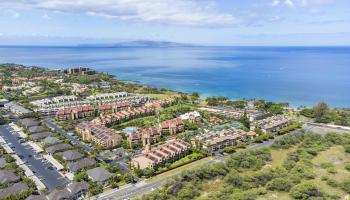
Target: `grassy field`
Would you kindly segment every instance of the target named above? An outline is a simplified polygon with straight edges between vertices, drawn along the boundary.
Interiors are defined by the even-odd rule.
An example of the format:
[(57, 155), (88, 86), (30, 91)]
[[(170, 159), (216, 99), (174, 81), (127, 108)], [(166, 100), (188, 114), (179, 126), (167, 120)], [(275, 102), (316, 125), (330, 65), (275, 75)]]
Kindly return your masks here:
[(152, 98), (164, 99), (165, 98), (172, 98), (176, 96), (178, 97), (181, 96), (175, 93), (169, 92), (168, 92), (164, 94), (143, 94)]
[(209, 161), (212, 160), (212, 157), (207, 157), (202, 159), (201, 159), (197, 161), (193, 162), (169, 171), (163, 173), (146, 180), (146, 182), (152, 182), (157, 181), (163, 179), (169, 178), (175, 175), (177, 175), (184, 171), (191, 169), (191, 170), (197, 167), (203, 166), (205, 164)]
[(286, 149), (272, 149), (271, 152), (272, 159), (271, 166), (274, 167), (278, 167), (282, 165), (284, 161), (287, 157), (288, 153), (292, 152), (297, 149), (295, 148), (297, 147), (292, 147), (294, 148)]
[[(217, 193), (220, 189), (224, 188), (224, 183), (222, 179), (218, 179), (214, 180), (208, 181), (204, 183), (203, 184), (201, 188), (202, 193), (201, 193), (200, 197), (196, 198), (196, 200), (206, 200), (210, 199), (210, 195)], [(273, 149), (271, 150), (272, 162), (268, 165), (265, 167), (277, 167), (281, 166), (283, 162), (286, 158), (288, 154), (289, 153), (295, 150), (296, 150), (297, 146), (292, 148), (288, 149), (277, 150), (279, 149)], [(288, 193), (280, 192), (270, 192), (265, 195), (257, 199), (262, 200), (289, 200), (291, 199)], [(249, 175), (255, 172), (249, 170), (242, 173), (240, 174), (243, 175)]]
[[(318, 185), (321, 190), (327, 193), (333, 195), (344, 196), (347, 194), (339, 188), (332, 187), (327, 184), (326, 181), (322, 180), (322, 177), (327, 177), (335, 180), (341, 182), (345, 180), (350, 178), (350, 172), (344, 169), (346, 161), (350, 161), (350, 155), (345, 152), (343, 146), (333, 146), (327, 150), (322, 152), (312, 160), (313, 166), (313, 170), (316, 176), (314, 180), (315, 184)], [(201, 187), (202, 194), (196, 199), (199, 200), (206, 200), (210, 199), (210, 195), (213, 195), (219, 191), (219, 190), (224, 188), (224, 183), (222, 179), (218, 179), (205, 182)], [(287, 149), (271, 149), (272, 162), (265, 167), (270, 167), (275, 168), (281, 166), (287, 157), (290, 152), (297, 150), (297, 146)], [(287, 192), (267, 191), (269, 192), (267, 194), (259, 197), (258, 200), (290, 200), (292, 199)], [(330, 165), (334, 166), (336, 173), (331, 173), (327, 171), (328, 170), (321, 166), (326, 164), (324, 163), (330, 163)], [(243, 175), (249, 175), (252, 171), (246, 171), (240, 174)]]
[(258, 198), (257, 200), (290, 200), (292, 199), (287, 192), (270, 192)]
[(200, 197), (196, 198), (196, 200), (208, 200), (208, 198), (211, 198), (207, 196), (209, 195), (215, 194), (215, 193), (224, 187), (222, 179), (215, 179), (217, 180), (206, 181), (208, 182), (204, 183), (202, 188), (200, 189), (204, 192), (202, 192)]
[[(325, 151), (320, 153), (317, 157), (313, 159), (314, 169), (314, 171), (316, 175), (315, 183), (323, 190), (328, 193), (334, 195), (343, 196), (347, 194), (343, 191), (343, 190), (329, 186), (326, 182), (322, 180), (322, 177), (327, 177), (335, 180), (339, 182), (341, 182), (345, 180), (350, 178), (350, 172), (349, 172), (344, 169), (345, 163), (345, 162), (350, 161), (350, 155), (345, 152), (343, 147), (341, 146), (335, 146)], [(322, 162), (323, 163), (331, 163), (334, 167), (336, 173), (330, 173), (325, 169), (321, 167)]]

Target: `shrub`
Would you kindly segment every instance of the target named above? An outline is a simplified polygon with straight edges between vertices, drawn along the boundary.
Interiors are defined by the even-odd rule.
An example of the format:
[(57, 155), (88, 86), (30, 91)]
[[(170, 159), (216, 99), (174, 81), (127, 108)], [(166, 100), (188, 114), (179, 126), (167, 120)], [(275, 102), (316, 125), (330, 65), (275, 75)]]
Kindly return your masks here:
[(336, 168), (334, 167), (329, 167), (331, 168), (327, 168), (327, 172), (332, 174), (336, 174), (337, 172)]
[(271, 190), (282, 191), (286, 191), (286, 192), (290, 190), (292, 188), (293, 184), (290, 180), (291, 179), (283, 178), (276, 178), (272, 180), (268, 183), (267, 184), (267, 189)]
[(194, 190), (193, 188), (185, 187), (186, 188), (182, 188), (177, 194), (177, 199), (182, 200), (190, 200), (197, 196), (199, 194), (198, 191)]
[(341, 182), (342, 189), (348, 193), (350, 193), (350, 180), (348, 180), (344, 181), (342, 184)]
[(344, 168), (348, 171), (350, 171), (350, 162), (346, 162), (345, 165), (345, 167)]
[(235, 152), (235, 148), (232, 146), (228, 146), (224, 148), (224, 152), (227, 153), (231, 153)]
[(327, 185), (334, 187), (338, 187), (339, 185), (337, 181), (333, 179), (329, 179), (326, 181)]
[(323, 196), (322, 192), (320, 192), (314, 183), (308, 182), (303, 182), (295, 186), (291, 189), (291, 193), (290, 193), (293, 198), (302, 200), (306, 200)]
[(347, 145), (344, 145), (345, 152), (350, 153), (350, 144), (345, 144)]

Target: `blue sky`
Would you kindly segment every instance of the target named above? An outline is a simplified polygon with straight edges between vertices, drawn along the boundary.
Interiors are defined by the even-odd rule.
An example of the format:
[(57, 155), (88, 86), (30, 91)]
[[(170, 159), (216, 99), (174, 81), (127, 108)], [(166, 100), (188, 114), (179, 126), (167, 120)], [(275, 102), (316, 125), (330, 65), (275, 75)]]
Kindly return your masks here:
[(0, 0), (0, 44), (5, 45), (49, 45), (62, 45), (82, 43), (103, 43), (130, 40), (156, 40), (215, 45), (350, 45), (350, 0), (345, 0)]

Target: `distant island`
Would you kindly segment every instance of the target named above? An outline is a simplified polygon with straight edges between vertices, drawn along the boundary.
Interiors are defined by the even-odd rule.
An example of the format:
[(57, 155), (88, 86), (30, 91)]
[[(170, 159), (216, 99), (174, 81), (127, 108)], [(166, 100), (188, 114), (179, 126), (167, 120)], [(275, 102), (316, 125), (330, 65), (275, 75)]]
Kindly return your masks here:
[(79, 44), (76, 46), (83, 47), (112, 47), (116, 48), (121, 47), (139, 47), (156, 48), (177, 47), (192, 47), (197, 45), (190, 44), (180, 43), (165, 41), (161, 41), (141, 40), (137, 40), (135, 41), (129, 41), (113, 43), (106, 43), (86, 44)]

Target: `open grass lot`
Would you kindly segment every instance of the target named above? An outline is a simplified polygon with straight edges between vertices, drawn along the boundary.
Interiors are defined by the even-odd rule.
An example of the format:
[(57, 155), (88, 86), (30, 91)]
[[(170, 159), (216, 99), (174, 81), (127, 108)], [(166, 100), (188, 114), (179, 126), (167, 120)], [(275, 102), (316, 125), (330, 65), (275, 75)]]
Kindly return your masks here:
[(295, 146), (289, 149), (272, 149), (271, 152), (272, 159), (271, 166), (274, 167), (280, 167), (283, 163), (287, 157), (288, 153), (295, 151), (297, 147)]
[(197, 200), (205, 200), (210, 199), (209, 195), (212, 195), (219, 191), (222, 187), (223, 188), (225, 183), (224, 183), (222, 179), (214, 179), (216, 180), (211, 180), (204, 183), (201, 189), (203, 192), (202, 191), (201, 196), (198, 197)]
[(153, 177), (145, 181), (148, 182), (153, 182), (168, 178), (173, 177), (171, 176), (177, 175), (184, 171), (188, 170), (192, 170), (198, 167), (202, 166), (207, 163), (214, 158), (211, 157), (208, 157), (201, 159), (185, 165), (172, 170), (170, 170), (168, 171)]
[[(313, 159), (314, 169), (314, 171), (316, 175), (315, 182), (321, 189), (330, 194), (334, 195), (343, 196), (347, 194), (344, 191), (339, 188), (332, 187), (327, 184), (326, 181), (322, 181), (322, 177), (328, 177), (337, 181), (338, 182), (342, 182), (349, 179), (350, 177), (350, 172), (344, 169), (345, 165), (345, 162), (349, 162), (350, 160), (350, 155), (345, 152), (343, 146), (334, 146), (325, 151), (321, 152), (318, 156)], [(331, 163), (334, 167), (336, 173), (330, 173), (326, 171), (328, 170), (321, 167), (322, 163)]]
[(222, 163), (218, 163), (208, 164), (204, 167), (189, 171), (184, 170), (182, 175), (159, 190), (148, 195), (144, 200), (163, 199), (173, 199), (188, 200), (192, 199), (203, 200), (222, 200), (226, 199), (245, 200), (252, 200), (256, 199), (263, 200), (283, 200), (296, 199), (300, 200), (319, 199), (345, 199), (350, 193), (350, 135), (332, 132), (327, 134), (299, 131), (276, 139), (270, 147), (252, 150), (238, 152), (229, 157)]
[(167, 92), (164, 94), (141, 94), (147, 96), (148, 96), (152, 98), (162, 99), (167, 98), (179, 97), (180, 95), (174, 92)]
[(292, 199), (287, 192), (268, 192), (267, 194), (258, 198), (257, 200), (290, 200)]

